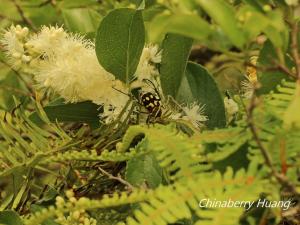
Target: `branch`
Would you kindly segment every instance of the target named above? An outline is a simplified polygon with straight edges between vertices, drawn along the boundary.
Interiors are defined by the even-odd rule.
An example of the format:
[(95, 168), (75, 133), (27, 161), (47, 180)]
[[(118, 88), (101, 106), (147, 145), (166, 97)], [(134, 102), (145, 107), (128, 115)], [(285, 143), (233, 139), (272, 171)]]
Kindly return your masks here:
[(257, 99), (255, 93), (258, 88), (259, 88), (257, 84), (254, 88), (254, 92), (250, 101), (250, 104), (247, 111), (247, 119), (248, 125), (255, 141), (262, 154), (263, 157), (266, 164), (271, 170), (272, 175), (273, 175), (280, 184), (285, 187), (294, 194), (298, 196), (299, 194), (296, 189), (294, 185), (290, 182), (284, 174), (278, 173), (274, 167), (270, 156), (267, 149), (265, 147), (261, 141), (259, 137), (257, 129), (255, 125), (254, 118), (254, 111), (257, 105)]
[(102, 173), (108, 177), (109, 179), (116, 180), (121, 183), (128, 187), (128, 188), (131, 192), (134, 188), (130, 183), (121, 178), (121, 176), (120, 175), (116, 176), (118, 177), (114, 176), (103, 169), (99, 166), (98, 167), (97, 166), (98, 170), (102, 171), (100, 172)]

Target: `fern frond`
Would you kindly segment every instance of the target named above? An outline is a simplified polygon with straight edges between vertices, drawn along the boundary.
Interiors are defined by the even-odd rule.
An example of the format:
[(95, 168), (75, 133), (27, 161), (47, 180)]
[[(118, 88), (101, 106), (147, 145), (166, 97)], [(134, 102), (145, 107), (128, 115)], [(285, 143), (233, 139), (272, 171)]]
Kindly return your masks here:
[(141, 154), (145, 154), (142, 152), (138, 153), (135, 149), (131, 149), (129, 152), (125, 152), (121, 153), (115, 150), (111, 151), (105, 150), (100, 154), (102, 155), (98, 155), (96, 150), (72, 150), (64, 152), (59, 152), (44, 159), (41, 163), (46, 164), (53, 162), (57, 162), (76, 161), (108, 161), (117, 162), (126, 161)]
[(16, 169), (20, 167), (33, 167), (46, 156), (58, 151), (69, 145), (72, 141), (71, 137), (70, 137), (57, 126), (49, 123), (47, 129), (41, 129), (29, 120), (21, 108), (13, 114), (6, 114), (5, 120), (0, 121), (0, 136), (4, 139), (0, 143), (0, 177), (5, 176), (11, 173)]
[(47, 209), (45, 209), (32, 215), (30, 218), (24, 219), (24, 225), (36, 225), (40, 224), (49, 218), (57, 217), (64, 213), (69, 212), (73, 212), (79, 210), (88, 210), (106, 208), (135, 203), (140, 202), (144, 200), (152, 197), (154, 193), (150, 189), (149, 191), (143, 190), (135, 190), (129, 194), (125, 192), (119, 194), (114, 192), (113, 196), (104, 195), (101, 200), (94, 200), (83, 197), (78, 200), (74, 200), (71, 202), (66, 202), (66, 204), (60, 205), (57, 204), (57, 207), (51, 206)]
[(192, 138), (195, 140), (199, 140), (204, 145), (215, 144), (215, 148), (208, 151), (206, 155), (208, 162), (215, 162), (220, 161), (226, 158), (235, 152), (240, 149), (241, 146), (248, 142), (251, 138), (251, 134), (245, 128), (241, 126), (242, 127), (235, 127), (223, 129), (220, 129), (212, 131), (206, 131)]
[(262, 180), (260, 179), (264, 173), (257, 170), (257, 166), (253, 164), (250, 169), (246, 172), (243, 170), (238, 171), (234, 176), (233, 174), (233, 170), (229, 168), (223, 176), (218, 172), (198, 176), (198, 178), (194, 180), (186, 180), (184, 183), (178, 182), (171, 186), (158, 188), (154, 192), (154, 197), (150, 198), (145, 203), (141, 203), (140, 210), (137, 210), (134, 214), (134, 218), (130, 216), (127, 220), (127, 225), (151, 225), (157, 224), (166, 225), (185, 218), (190, 218), (192, 213), (191, 210), (195, 211), (202, 221), (197, 224), (221, 224), (219, 221), (226, 222), (222, 224), (238, 224), (239, 217), (236, 215), (241, 215), (244, 210), (243, 208), (231, 208), (203, 209), (199, 207), (199, 202), (203, 199), (215, 199), (226, 200), (230, 199), (234, 200), (242, 199), (246, 201), (255, 200), (263, 189)]
[[(273, 163), (278, 166), (282, 166), (284, 164), (289, 165), (293, 165), (295, 157), (299, 156), (299, 148), (297, 147), (300, 143), (300, 130), (296, 128), (289, 130), (282, 130), (283, 118), (285, 114), (287, 109), (294, 98), (294, 95), (296, 91), (296, 85), (294, 82), (290, 82), (283, 80), (281, 84), (277, 86), (277, 93), (272, 92), (265, 97), (264, 105), (256, 110), (258, 111), (255, 115), (255, 124), (259, 132), (260, 140), (265, 147), (269, 150), (269, 154), (271, 155)], [(262, 163), (264, 159), (261, 157), (261, 153), (254, 141), (251, 141), (250, 144), (252, 147), (249, 152), (249, 156), (250, 160), (256, 160)]]
[(280, 85), (277, 86), (277, 91), (276, 93), (272, 92), (268, 95), (266, 96), (265, 101), (266, 106), (265, 109), (266, 110), (271, 114), (275, 116), (279, 119), (282, 119), (284, 113), (288, 106), (292, 100), (295, 92), (296, 90), (296, 84), (293, 82), (283, 80)]
[(203, 155), (204, 151), (199, 141), (191, 141), (188, 136), (178, 132), (175, 126), (171, 125), (166, 126), (160, 125), (155, 125), (154, 127), (138, 126), (133, 126), (129, 128), (124, 137), (124, 141), (118, 145), (117, 149), (120, 151), (124, 151), (129, 145), (133, 139), (136, 135), (144, 134), (145, 138), (145, 142), (144, 147), (147, 151), (152, 151), (155, 155), (158, 160), (161, 167), (166, 168), (173, 174), (172, 179), (184, 179), (193, 178), (197, 174), (202, 171), (209, 169), (211, 165), (199, 165), (199, 162), (202, 162), (206, 160), (205, 156)]
[[(35, 225), (40, 224), (48, 218), (56, 217), (66, 212), (73, 212), (79, 210), (88, 210), (105, 208), (141, 202), (140, 209), (135, 211), (134, 216), (127, 219), (127, 225), (146, 225), (157, 224), (166, 225), (177, 221), (184, 218), (190, 218), (192, 209), (202, 218), (211, 222), (216, 219), (212, 218), (212, 214), (205, 210), (199, 209), (199, 201), (204, 198), (215, 198), (216, 193), (222, 199), (228, 198), (237, 199), (241, 196), (246, 200), (255, 200), (263, 187), (261, 178), (265, 174), (261, 171), (257, 170), (257, 166), (253, 164), (247, 172), (240, 170), (234, 176), (232, 169), (228, 169), (226, 173), (222, 176), (219, 172), (201, 175), (196, 179), (189, 179), (184, 182), (177, 182), (172, 185), (166, 186), (161, 186), (154, 190), (140, 190), (136, 189), (130, 194), (123, 192), (120, 194), (115, 193), (111, 198), (107, 194), (100, 200), (93, 200), (86, 198), (81, 198), (72, 202), (67, 202), (60, 207), (51, 207), (35, 214), (31, 217), (24, 220), (25, 225)], [(236, 215), (232, 218), (233, 213), (237, 212), (241, 213), (243, 209), (236, 210), (231, 208), (216, 209), (220, 210), (218, 219), (237, 222), (239, 218)]]

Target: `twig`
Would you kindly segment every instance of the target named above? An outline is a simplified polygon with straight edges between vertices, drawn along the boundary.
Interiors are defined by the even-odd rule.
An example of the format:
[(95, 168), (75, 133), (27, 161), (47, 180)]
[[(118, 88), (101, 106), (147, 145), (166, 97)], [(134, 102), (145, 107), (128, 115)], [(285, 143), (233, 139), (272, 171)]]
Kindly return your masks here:
[(271, 170), (272, 175), (274, 176), (281, 185), (285, 187), (294, 194), (298, 196), (299, 194), (296, 189), (294, 185), (290, 182), (284, 174), (278, 173), (274, 167), (270, 156), (267, 149), (265, 147), (261, 141), (259, 137), (257, 129), (255, 125), (253, 116), (255, 108), (256, 108), (257, 104), (257, 98), (255, 94), (255, 92), (258, 88), (258, 87), (257, 83), (254, 88), (254, 92), (250, 101), (250, 104), (247, 111), (247, 122), (253, 136), (254, 140), (256, 143), (262, 154), (266, 164)]
[(286, 74), (295, 79), (296, 78), (297, 78), (295, 74), (290, 71), (289, 68), (288, 68), (285, 66), (281, 64), (277, 63), (277, 69), (281, 71)]
[(25, 14), (23, 10), (19, 4), (18, 4), (16, 0), (12, 0), (16, 8), (24, 23), (28, 25), (30, 27), (35, 31), (37, 31), (37, 30), (35, 26), (31, 20), (25, 16)]
[(294, 60), (296, 68), (297, 79), (299, 80), (300, 78), (300, 59), (298, 49), (298, 22), (296, 22), (292, 24), (291, 39), (291, 50), (292, 56)]
[(100, 171), (110, 179), (119, 181), (121, 183), (128, 187), (128, 188), (130, 191), (134, 190), (134, 188), (131, 184), (120, 177), (120, 175), (116, 176), (118, 177), (114, 176), (103, 169), (99, 166), (100, 167), (97, 167)]

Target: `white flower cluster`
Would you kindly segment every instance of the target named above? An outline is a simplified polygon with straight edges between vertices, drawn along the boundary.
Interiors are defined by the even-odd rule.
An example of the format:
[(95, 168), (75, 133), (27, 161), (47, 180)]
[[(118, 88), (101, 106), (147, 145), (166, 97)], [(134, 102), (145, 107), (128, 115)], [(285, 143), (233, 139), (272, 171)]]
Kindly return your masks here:
[[(70, 212), (69, 215), (64, 215), (64, 211), (60, 212), (57, 216), (57, 219), (54, 221), (62, 225), (96, 225), (97, 221), (93, 218), (92, 218), (87, 214), (85, 210), (75, 210), (77, 211)], [(60, 196), (56, 197), (56, 206), (59, 210), (59, 208), (63, 209), (66, 205), (70, 204), (75, 205), (81, 199), (77, 200), (74, 196), (74, 192), (71, 190), (66, 191), (66, 193), (68, 199), (68, 203)]]
[(7, 55), (9, 62), (13, 67), (15, 69), (19, 69), (22, 65), (27, 63), (31, 60), (30, 56), (25, 54), (25, 48), (24, 43), (27, 38), (29, 31), (27, 27), (22, 28), (20, 25), (10, 27), (9, 32), (5, 32), (3, 38), (1, 42), (4, 46), (4, 47), (7, 51)]
[(161, 51), (160, 51), (158, 46), (156, 45), (149, 44), (144, 47), (135, 75), (136, 80), (133, 85), (135, 86), (133, 87), (141, 87), (144, 92), (153, 91), (153, 87), (149, 87), (149, 83), (148, 85), (144, 80), (149, 80), (154, 83), (158, 85), (157, 89), (160, 90), (159, 72), (157, 68), (157, 63), (158, 65), (161, 61)]
[(184, 106), (181, 108), (182, 112), (173, 114), (171, 114), (169, 118), (173, 120), (182, 120), (186, 121), (190, 123), (196, 128), (198, 129), (202, 127), (204, 122), (208, 120), (207, 116), (205, 116), (205, 105), (200, 105), (195, 102), (187, 106)]
[[(16, 69), (20, 69), (27, 73), (33, 74), (34, 78), (37, 82), (38, 87), (52, 90), (57, 93), (68, 102), (77, 102), (89, 100), (99, 105), (104, 105), (104, 111), (102, 117), (106, 118), (106, 122), (110, 122), (114, 120), (121, 111), (127, 102), (129, 98), (125, 93), (129, 92), (122, 82), (116, 79), (115, 76), (105, 70), (99, 63), (96, 56), (94, 44), (82, 36), (68, 33), (61, 27), (43, 26), (38, 33), (30, 35), (27, 27), (16, 26), (12, 26), (5, 32), (1, 42), (9, 59), (9, 63)], [(141, 82), (144, 78), (151, 79), (159, 74), (154, 63), (159, 63), (161, 59), (161, 55), (158, 51), (158, 46), (149, 45), (144, 48), (136, 73), (137, 80)]]
[[(9, 62), (14, 68), (33, 75), (39, 88), (52, 90), (61, 96), (68, 102), (77, 102), (89, 100), (99, 105), (103, 105), (104, 112), (100, 116), (106, 120), (104, 122), (109, 123), (115, 120), (128, 102), (129, 98), (126, 94), (128, 90), (121, 81), (116, 79), (115, 76), (105, 70), (99, 63), (96, 55), (94, 43), (86, 39), (82, 36), (66, 32), (62, 27), (43, 26), (38, 33), (30, 34), (27, 27), (15, 26), (11, 26), (4, 34), (1, 42), (9, 59)], [(148, 84), (144, 79), (149, 80), (157, 85), (157, 90), (161, 92), (159, 73), (157, 66), (161, 61), (161, 51), (158, 46), (149, 44), (144, 47), (135, 75), (135, 81), (131, 87), (139, 87), (145, 92), (154, 92), (153, 87)], [(187, 121), (198, 128), (202, 125), (200, 124), (208, 119), (204, 114), (204, 107), (197, 104), (192, 105), (181, 108), (181, 112), (177, 114), (173, 114), (170, 119), (177, 119)]]

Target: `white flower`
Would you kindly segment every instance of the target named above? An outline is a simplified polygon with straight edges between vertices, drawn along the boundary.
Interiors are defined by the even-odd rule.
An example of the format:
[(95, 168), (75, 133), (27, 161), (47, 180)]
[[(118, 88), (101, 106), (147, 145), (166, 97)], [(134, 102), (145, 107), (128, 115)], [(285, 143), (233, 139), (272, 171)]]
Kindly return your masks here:
[[(20, 65), (19, 61), (26, 62), (26, 67), (22, 68), (28, 72), (32, 73), (37, 82), (37, 86), (43, 89), (49, 89), (54, 91), (64, 98), (68, 102), (77, 102), (89, 100), (99, 105), (113, 106), (116, 112), (122, 110), (129, 98), (126, 94), (128, 91), (124, 84), (115, 78), (115, 76), (106, 71), (99, 63), (96, 56), (94, 44), (82, 36), (65, 32), (62, 27), (48, 27), (44, 26), (39, 33), (27, 37), (27, 30), (18, 26), (7, 30), (2, 41), (4, 44), (7, 55), (11, 58), (11, 65)], [(17, 57), (14, 56), (18, 53)]]
[(238, 112), (239, 108), (237, 103), (232, 99), (230, 99), (227, 97), (225, 97), (224, 100), (224, 104), (228, 118), (229, 123), (232, 119), (234, 114), (235, 115)]
[[(31, 35), (30, 39), (26, 42), (26, 47), (30, 53), (37, 53), (38, 56), (44, 55), (48, 56), (54, 54), (56, 54), (56, 51), (61, 48), (65, 47), (60, 45), (71, 36), (66, 33), (62, 27), (57, 27), (59, 26), (53, 27), (54, 26), (46, 27), (48, 26), (43, 26), (40, 32), (36, 34)], [(77, 36), (76, 35), (77, 39), (81, 39), (81, 41), (83, 41), (83, 37)]]
[(139, 86), (143, 88), (147, 89), (147, 85), (143, 82), (144, 78), (153, 82), (158, 80), (156, 79), (159, 74), (157, 67), (156, 69), (156, 64), (159, 64), (161, 61), (161, 52), (158, 47), (157, 45), (149, 44), (144, 47), (137, 69), (135, 73), (135, 76), (137, 79), (135, 86)]
[(30, 57), (25, 53), (24, 44), (26, 41), (28, 34), (29, 31), (27, 27), (22, 28), (20, 25), (14, 26), (12, 25), (9, 29), (5, 31), (1, 40), (1, 44), (2, 44), (7, 55), (9, 64), (15, 69), (18, 69), (30, 61)]
[(202, 122), (204, 122), (208, 120), (207, 116), (204, 115), (205, 106), (204, 105), (200, 106), (200, 105), (194, 102), (194, 103), (188, 106), (184, 107), (183, 108), (184, 113), (185, 115), (181, 118), (184, 120), (188, 121), (192, 123), (194, 127), (198, 128), (202, 126)]

